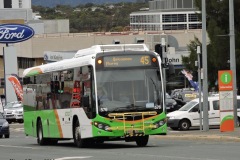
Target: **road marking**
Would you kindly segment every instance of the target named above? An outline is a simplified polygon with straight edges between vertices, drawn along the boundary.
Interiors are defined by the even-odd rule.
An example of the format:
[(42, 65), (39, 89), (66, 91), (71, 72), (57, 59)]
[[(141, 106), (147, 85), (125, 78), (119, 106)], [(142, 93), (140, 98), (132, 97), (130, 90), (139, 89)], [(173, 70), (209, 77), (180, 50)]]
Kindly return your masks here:
[(4, 145), (0, 145), (0, 147), (13, 148), (20, 148), (33, 149), (38, 149), (36, 148), (30, 147), (20, 146), (16, 146)]
[(17, 132), (24, 132), (24, 128), (10, 128), (10, 131)]
[(54, 159), (55, 160), (65, 160), (78, 159), (91, 158), (93, 156), (84, 156), (86, 157), (82, 156), (80, 157), (65, 157)]
[(174, 133), (179, 133), (181, 131), (169, 131), (167, 132)]

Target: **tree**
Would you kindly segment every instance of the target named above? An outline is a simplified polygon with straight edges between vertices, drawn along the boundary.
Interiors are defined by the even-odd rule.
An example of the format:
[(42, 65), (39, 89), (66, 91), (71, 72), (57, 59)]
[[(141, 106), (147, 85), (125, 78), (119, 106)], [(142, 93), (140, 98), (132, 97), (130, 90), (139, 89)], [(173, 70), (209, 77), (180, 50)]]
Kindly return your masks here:
[(148, 3), (122, 3), (112, 4), (114, 5), (107, 4), (103, 4), (99, 5), (91, 3), (87, 3), (84, 5), (78, 5), (77, 7), (73, 7), (66, 5), (58, 5), (54, 8), (50, 8), (38, 6), (33, 6), (33, 12), (39, 12), (43, 19), (70, 19), (70, 32), (86, 32), (107, 31), (105, 32), (112, 31), (123, 31), (126, 26), (129, 26), (129, 14), (132, 12), (137, 11), (141, 8), (147, 7)]
[[(229, 31), (229, 0), (211, 0), (206, 4), (207, 30), (209, 41), (210, 42), (207, 47), (208, 70), (208, 78), (210, 86), (214, 86), (217, 79), (218, 74), (218, 70), (226, 70), (230, 69), (229, 66), (230, 53), (229, 52), (229, 35), (228, 37)], [(240, 46), (236, 44), (240, 44), (240, 19), (237, 17), (240, 17), (240, 0), (234, 0), (235, 29), (236, 49), (236, 73), (239, 73), (240, 67)], [(194, 57), (196, 53), (193, 49), (189, 48), (190, 51), (189, 61), (194, 61), (190, 57)], [(201, 11), (201, 0), (196, 0), (196, 7)], [(240, 87), (240, 74), (237, 74), (237, 86)], [(196, 38), (194, 42), (190, 42), (189, 47), (196, 47), (192, 43), (197, 43)], [(199, 17), (201, 20), (201, 13)], [(187, 61), (187, 59), (184, 60)], [(183, 62), (186, 63), (188, 62)]]

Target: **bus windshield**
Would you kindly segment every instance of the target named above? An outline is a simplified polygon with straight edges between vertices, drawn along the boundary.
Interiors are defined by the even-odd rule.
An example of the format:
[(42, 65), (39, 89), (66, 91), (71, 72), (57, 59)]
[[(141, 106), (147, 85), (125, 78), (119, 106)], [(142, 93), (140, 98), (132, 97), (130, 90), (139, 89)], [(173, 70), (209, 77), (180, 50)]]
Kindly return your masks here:
[(127, 69), (121, 70), (117, 69), (111, 70), (106, 70), (97, 71), (96, 75), (97, 85), (98, 107), (99, 113), (126, 112), (137, 111), (162, 110), (162, 101), (161, 97), (163, 97), (162, 92), (161, 80), (158, 75), (159, 70), (153, 68), (150, 69)]

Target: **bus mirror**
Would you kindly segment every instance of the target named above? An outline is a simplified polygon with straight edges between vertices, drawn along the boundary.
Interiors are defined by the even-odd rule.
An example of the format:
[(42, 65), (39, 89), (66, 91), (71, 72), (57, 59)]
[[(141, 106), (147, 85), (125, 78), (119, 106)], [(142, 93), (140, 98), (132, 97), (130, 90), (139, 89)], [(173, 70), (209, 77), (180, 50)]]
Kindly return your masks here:
[(81, 99), (81, 105), (82, 103), (83, 107), (87, 107), (88, 108), (90, 106), (89, 101), (89, 96), (88, 95), (84, 95)]
[(161, 71), (157, 70), (157, 77), (159, 81), (161, 81), (160, 72)]

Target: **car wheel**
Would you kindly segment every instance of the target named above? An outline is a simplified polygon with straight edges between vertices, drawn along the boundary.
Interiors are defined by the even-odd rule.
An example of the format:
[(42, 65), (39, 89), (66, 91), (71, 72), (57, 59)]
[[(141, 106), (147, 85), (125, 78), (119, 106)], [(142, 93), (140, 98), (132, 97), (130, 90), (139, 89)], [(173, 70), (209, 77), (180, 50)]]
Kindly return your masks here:
[(11, 135), (7, 134), (3, 136), (6, 138), (9, 138), (10, 136)]
[(238, 117), (237, 123), (237, 127), (240, 127), (240, 117)]
[(4, 137), (2, 136), (4, 135), (0, 135), (0, 138)]
[(23, 120), (19, 120), (18, 123), (23, 123)]
[(84, 140), (81, 138), (80, 127), (78, 120), (77, 120), (74, 125), (74, 130), (73, 134), (75, 134), (73, 136), (75, 145), (80, 148), (84, 147)]
[(38, 121), (37, 132), (37, 141), (39, 145), (45, 145), (46, 144), (46, 140), (47, 139), (43, 138), (43, 133), (42, 124), (41, 120)]
[(145, 147), (147, 144), (149, 139), (149, 135), (146, 135), (142, 137), (136, 137), (136, 142), (137, 146), (141, 147)]
[(179, 125), (180, 130), (184, 130), (183, 131), (189, 130), (190, 126), (190, 124), (189, 120), (181, 120), (179, 124)]

